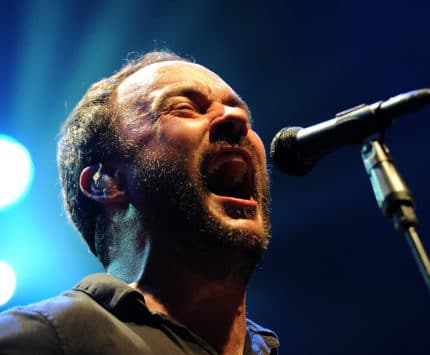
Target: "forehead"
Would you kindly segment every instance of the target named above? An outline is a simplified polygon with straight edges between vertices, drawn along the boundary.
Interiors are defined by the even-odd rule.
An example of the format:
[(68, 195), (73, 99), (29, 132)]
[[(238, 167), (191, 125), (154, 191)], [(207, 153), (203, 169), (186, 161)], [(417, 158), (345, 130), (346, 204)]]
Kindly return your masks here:
[(180, 61), (166, 61), (149, 65), (139, 70), (131, 75), (120, 84), (117, 90), (119, 102), (127, 100), (131, 97), (135, 98), (152, 96), (162, 91), (179, 86), (191, 86), (206, 92), (211, 95), (219, 92), (235, 94), (228, 84), (223, 81), (218, 75), (206, 68), (198, 64)]

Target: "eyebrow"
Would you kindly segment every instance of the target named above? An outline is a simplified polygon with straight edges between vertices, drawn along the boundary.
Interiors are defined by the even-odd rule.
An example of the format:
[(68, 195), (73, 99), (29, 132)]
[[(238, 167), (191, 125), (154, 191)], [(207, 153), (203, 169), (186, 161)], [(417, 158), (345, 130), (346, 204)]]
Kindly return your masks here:
[[(155, 99), (152, 105), (154, 110), (156, 110), (162, 106), (168, 99), (177, 96), (182, 96), (187, 97), (191, 99), (195, 98), (200, 99), (207, 101), (212, 100), (211, 96), (205, 90), (201, 90), (192, 85), (181, 85), (168, 89)], [(239, 96), (229, 93), (226, 97), (222, 99), (222, 103), (228, 106), (233, 107), (239, 107), (245, 110), (248, 114), (250, 120), (251, 122), (251, 112), (248, 106)]]

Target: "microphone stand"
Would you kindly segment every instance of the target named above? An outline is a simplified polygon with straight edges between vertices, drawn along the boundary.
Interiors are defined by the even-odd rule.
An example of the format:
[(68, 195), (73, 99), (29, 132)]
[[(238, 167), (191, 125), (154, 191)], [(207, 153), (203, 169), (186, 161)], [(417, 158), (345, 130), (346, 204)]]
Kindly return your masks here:
[(392, 159), (387, 146), (376, 139), (373, 139), (363, 145), (361, 150), (361, 154), (366, 171), (369, 176), (378, 205), (386, 217), (392, 220), (394, 227), (397, 231), (405, 236), (417, 263), (429, 291), (430, 291), (430, 261), (419, 237), (416, 229), (418, 222), (414, 209), (414, 203), (412, 195), (409, 189), (399, 173)]

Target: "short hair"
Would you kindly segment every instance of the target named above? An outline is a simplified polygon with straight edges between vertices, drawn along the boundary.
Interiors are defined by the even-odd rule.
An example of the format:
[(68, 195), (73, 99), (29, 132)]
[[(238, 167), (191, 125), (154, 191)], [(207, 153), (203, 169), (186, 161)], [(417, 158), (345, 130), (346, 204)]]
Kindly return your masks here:
[(85, 167), (105, 161), (120, 153), (120, 147), (113, 121), (117, 111), (114, 98), (118, 87), (125, 79), (145, 66), (160, 62), (175, 60), (189, 62), (191, 61), (168, 51), (154, 51), (146, 54), (137, 59), (128, 61), (118, 72), (91, 85), (85, 94), (65, 121), (60, 131), (60, 137), (58, 142), (57, 157), (65, 209), (68, 217), (80, 233), (90, 249), (101, 261), (105, 267), (105, 262), (96, 247), (97, 222), (101, 217), (101, 211), (98, 205), (92, 200), (88, 198), (81, 192), (79, 184), (80, 174)]

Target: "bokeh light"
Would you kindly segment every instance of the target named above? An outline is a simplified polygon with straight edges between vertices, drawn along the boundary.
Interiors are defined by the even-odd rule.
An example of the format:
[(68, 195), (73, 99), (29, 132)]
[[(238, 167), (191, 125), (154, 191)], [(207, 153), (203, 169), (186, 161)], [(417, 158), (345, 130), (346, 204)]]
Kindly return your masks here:
[(16, 278), (15, 273), (13, 269), (9, 264), (5, 262), (0, 260), (0, 306), (6, 304), (11, 298), (15, 290), (16, 284)]
[(0, 166), (4, 169), (0, 175), (0, 209), (6, 208), (19, 201), (26, 193), (31, 185), (34, 173), (33, 163), (32, 162), (31, 157), (27, 149), (15, 139), (9, 136), (0, 134)]

